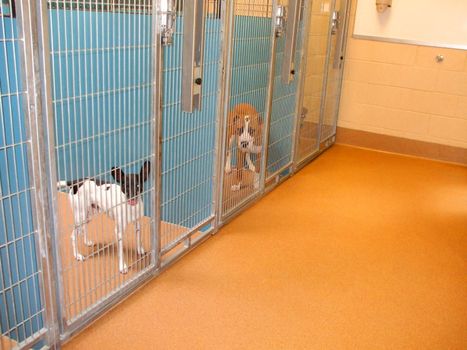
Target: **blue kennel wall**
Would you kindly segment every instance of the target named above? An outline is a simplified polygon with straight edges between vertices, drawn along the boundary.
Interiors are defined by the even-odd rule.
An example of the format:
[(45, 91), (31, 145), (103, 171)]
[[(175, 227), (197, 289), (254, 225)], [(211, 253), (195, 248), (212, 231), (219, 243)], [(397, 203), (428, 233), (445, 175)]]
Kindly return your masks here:
[[(55, 129), (57, 176), (58, 180), (71, 180), (86, 177), (96, 177), (112, 181), (110, 171), (113, 166), (122, 167), (125, 172), (139, 172), (144, 161), (150, 159), (153, 147), (151, 135), (153, 82), (152, 63), (152, 36), (147, 34), (152, 32), (152, 18), (150, 14), (144, 15), (102, 11), (89, 11), (50, 9), (49, 13), (54, 117)], [(145, 204), (146, 216), (151, 210), (147, 183), (146, 188)]]
[(292, 151), (294, 142), (294, 131), (296, 120), (297, 91), (299, 83), (301, 70), (300, 64), (301, 60), (302, 36), (304, 24), (302, 19), (299, 26), (294, 67), (296, 72), (294, 80), (288, 85), (282, 82), (282, 66), (284, 57), (285, 41), (285, 35), (277, 39), (276, 49), (275, 54), (274, 89), (272, 101), (271, 118), (270, 122), (267, 167), (267, 175), (271, 175), (280, 170), (292, 162)]
[(271, 23), (272, 19), (269, 17), (235, 16), (234, 31), (234, 38), (232, 70), (230, 108), (240, 103), (248, 103), (252, 104), (264, 119), (269, 80), (269, 71), (271, 59)]
[(43, 310), (39, 286), (39, 280), (41, 275), (37, 261), (35, 243), (36, 227), (34, 226), (32, 201), (34, 190), (29, 180), (30, 172), (28, 161), (28, 149), (30, 140), (26, 131), (27, 119), (23, 109), (23, 100), (25, 92), (21, 82), (20, 48), (18, 43), (17, 26), (16, 19), (0, 17), (0, 158), (0, 329), (3, 335), (20, 342), (31, 336), (43, 328)]
[[(201, 108), (193, 113), (186, 113), (181, 110), (182, 59), (183, 35), (183, 16), (177, 16), (174, 36), (172, 45), (164, 47), (163, 78), (162, 145), (162, 187), (161, 210), (162, 220), (188, 228), (195, 227), (213, 215), (213, 199), (214, 189), (213, 176), (215, 155), (217, 108), (219, 89), (219, 66), (221, 51), (221, 34), (220, 30), (221, 20), (215, 16), (208, 15), (205, 24), (205, 44), (203, 74), (203, 86)], [(168, 237), (173, 239), (178, 237)]]
[[(246, 16), (236, 15), (234, 21), (234, 29), (233, 58), (232, 60), (229, 108), (234, 108), (236, 104), (247, 103), (253, 105), (264, 122), (266, 120), (265, 115), (266, 102), (269, 83), (269, 74), (271, 62), (271, 46), (272, 42), (271, 33), (271, 27), (272, 19), (269, 17)], [(234, 144), (233, 154), (235, 155), (236, 149)], [(233, 156), (234, 163), (237, 156)], [(257, 155), (252, 155), (253, 160)]]

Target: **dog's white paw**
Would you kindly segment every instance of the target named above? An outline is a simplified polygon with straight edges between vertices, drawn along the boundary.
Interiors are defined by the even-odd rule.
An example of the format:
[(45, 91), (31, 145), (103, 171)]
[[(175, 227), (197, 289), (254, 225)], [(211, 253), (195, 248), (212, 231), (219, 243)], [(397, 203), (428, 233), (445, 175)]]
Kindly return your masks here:
[(225, 173), (230, 174), (232, 171), (231, 165), (229, 164), (228, 163), (225, 167)]
[(122, 263), (124, 264), (120, 265), (119, 269), (121, 274), (127, 274), (128, 272), (128, 267), (126, 263)]
[(76, 254), (75, 257), (76, 260), (79, 261), (84, 261), (85, 259), (85, 257), (81, 254)]
[(251, 165), (248, 165), (250, 171), (255, 172), (256, 172), (256, 167), (253, 165), (249, 166)]
[(259, 189), (260, 185), (260, 177), (258, 173), (255, 173), (254, 175), (254, 179), (253, 186), (254, 184), (254, 189)]
[(88, 241), (85, 241), (85, 245), (88, 247), (90, 247), (94, 246), (94, 242), (90, 240), (86, 240)]
[(231, 190), (234, 191), (239, 191), (241, 187), (241, 186), (240, 182), (239, 184), (235, 184), (231, 186)]
[(145, 254), (146, 253), (144, 248), (142, 247), (138, 248), (137, 251), (138, 255), (142, 255), (141, 256)]

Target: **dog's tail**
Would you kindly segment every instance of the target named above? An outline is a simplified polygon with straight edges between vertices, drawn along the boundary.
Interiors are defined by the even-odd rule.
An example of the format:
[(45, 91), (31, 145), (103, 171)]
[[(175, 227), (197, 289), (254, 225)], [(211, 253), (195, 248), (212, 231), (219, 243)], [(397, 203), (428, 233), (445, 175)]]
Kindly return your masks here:
[(57, 184), (57, 189), (66, 188), (64, 187), (69, 187), (69, 183), (66, 181), (58, 181)]

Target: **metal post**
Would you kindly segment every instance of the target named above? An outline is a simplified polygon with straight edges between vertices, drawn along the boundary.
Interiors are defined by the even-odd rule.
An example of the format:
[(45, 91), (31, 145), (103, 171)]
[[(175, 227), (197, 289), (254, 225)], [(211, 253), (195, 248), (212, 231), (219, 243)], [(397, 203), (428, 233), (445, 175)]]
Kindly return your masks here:
[(202, 93), (202, 88), (204, 45), (205, 20), (204, 11), (204, 0), (184, 1), (183, 48), (182, 85), (181, 98), (182, 110), (191, 114), (194, 109), (201, 109)]
[(277, 12), (278, 0), (273, 0), (272, 22), (271, 35), (272, 39), (270, 53), (271, 51), (271, 59), (269, 71), (268, 86), (268, 91), (266, 101), (265, 115), (266, 117), (264, 129), (263, 144), (263, 150), (261, 162), (260, 185), (260, 194), (264, 193), (265, 189), (267, 173), (267, 165), (269, 142), (270, 123), (271, 119), (272, 107), (274, 91), (276, 52), (277, 39), (276, 36), (276, 18)]
[(304, 4), (302, 20), (304, 21), (304, 25), (302, 37), (302, 46), (300, 74), (300, 79), (298, 83), (296, 109), (296, 120), (294, 130), (292, 156), (293, 165), (292, 172), (296, 172), (298, 161), (299, 161), (298, 156), (299, 152), (297, 152), (300, 142), (300, 132), (301, 114), (303, 110), (306, 75), (308, 60), (308, 48), (310, 44), (310, 38), (309, 34), (311, 27), (311, 15), (312, 3), (304, 0)]
[(295, 56), (297, 37), (298, 26), (300, 13), (300, 0), (289, 0), (289, 8), (287, 21), (286, 28), (286, 38), (284, 54), (284, 59), (282, 67), (282, 79), (283, 83), (288, 84), (293, 80), (296, 72), (295, 71), (294, 62), (295, 64)]
[(47, 332), (45, 336), (48, 345), (54, 348), (58, 341), (58, 326), (56, 314), (57, 309), (55, 295), (55, 276), (53, 260), (50, 213), (48, 199), (45, 163), (45, 151), (43, 134), (41, 88), (40, 72), (38, 59), (39, 51), (36, 24), (36, 3), (25, 0), (21, 0), (16, 3), (18, 35), (21, 41), (20, 50), (21, 69), (23, 86), (27, 93), (23, 101), (23, 111), (28, 117), (29, 123), (26, 129), (30, 143), (28, 162), (31, 171), (30, 178), (33, 185), (34, 197), (32, 201), (33, 217), (33, 226), (38, 230), (35, 240), (38, 264), (42, 275), (39, 279), (39, 285), (41, 300), (45, 310), (44, 321)]
[(225, 145), (228, 109), (228, 103), (226, 98), (230, 92), (230, 70), (228, 69), (232, 51), (233, 19), (233, 1), (228, 2), (225, 0), (221, 0), (219, 8), (223, 25), (222, 30), (223, 35), (221, 40), (222, 54), (221, 63), (219, 69), (219, 92), (217, 112), (216, 139), (215, 161), (213, 171), (215, 175), (214, 180), (215, 186), (215, 190), (213, 194), (213, 204), (215, 219), (213, 233), (216, 233), (222, 221), (222, 207), (223, 185), (224, 168), (225, 158), (224, 145)]

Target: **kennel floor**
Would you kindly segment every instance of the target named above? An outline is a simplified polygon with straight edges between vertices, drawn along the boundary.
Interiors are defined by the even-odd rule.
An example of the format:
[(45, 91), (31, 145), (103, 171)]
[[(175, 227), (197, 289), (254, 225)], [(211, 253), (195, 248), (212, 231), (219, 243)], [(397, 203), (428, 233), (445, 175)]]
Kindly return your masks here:
[[(66, 302), (66, 310), (65, 317), (68, 321), (72, 321), (97, 302), (126, 283), (133, 279), (150, 264), (151, 258), (149, 252), (140, 257), (136, 252), (136, 237), (134, 224), (128, 225), (124, 236), (124, 256), (129, 269), (128, 274), (120, 274), (118, 268), (118, 262), (117, 247), (114, 232), (115, 223), (105, 214), (98, 214), (87, 224), (89, 238), (94, 244), (90, 247), (85, 246), (82, 237), (79, 238), (79, 251), (86, 257), (85, 261), (77, 261), (73, 256), (70, 236), (73, 228), (73, 216), (71, 207), (69, 203), (67, 194), (59, 192), (57, 197), (59, 212), (60, 244), (60, 250), (64, 291), (64, 298)], [(161, 239), (162, 247), (169, 243), (171, 239), (180, 236), (189, 230), (187, 228), (166, 222), (161, 223)], [(150, 241), (151, 221), (149, 217), (143, 217), (141, 221), (141, 235), (144, 248), (147, 253), (151, 245)], [(184, 245), (178, 245), (165, 256), (176, 253)]]
[[(314, 122), (308, 121), (303, 121), (300, 127), (300, 141), (299, 146), (297, 152), (298, 159), (304, 159), (313, 153), (318, 150), (318, 124)], [(322, 125), (321, 132), (325, 135), (330, 135), (333, 127), (329, 125)]]
[(333, 147), (226, 226), (217, 234), (68, 343), (63, 349), (358, 349), (467, 349), (467, 168), (438, 162), (341, 146)]
[(5, 336), (0, 336), (0, 349), (5, 350), (11, 350), (17, 347), (17, 342)]
[(254, 173), (246, 169), (243, 172), (244, 179), (240, 190), (233, 191), (231, 186), (238, 183), (237, 176), (237, 169), (233, 168), (231, 173), (227, 174), (224, 174), (223, 196), (222, 200), (223, 204), (223, 213), (227, 214), (238, 207), (243, 202), (253, 195), (259, 191), (254, 188)]

